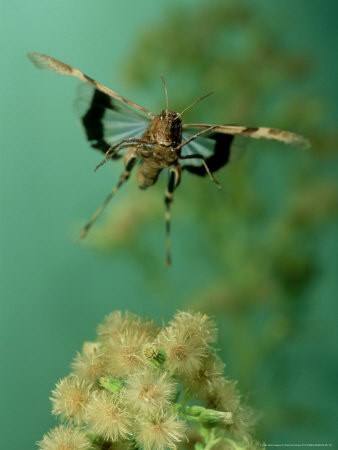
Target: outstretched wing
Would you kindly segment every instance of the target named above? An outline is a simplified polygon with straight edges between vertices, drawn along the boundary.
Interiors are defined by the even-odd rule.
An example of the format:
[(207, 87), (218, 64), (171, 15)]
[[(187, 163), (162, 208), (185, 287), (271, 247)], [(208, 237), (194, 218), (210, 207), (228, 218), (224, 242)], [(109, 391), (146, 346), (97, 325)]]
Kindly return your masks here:
[[(84, 83), (79, 86), (77, 98), (75, 101), (75, 110), (81, 121), (88, 139), (92, 147), (105, 152), (111, 147), (115, 145), (123, 139), (128, 138), (141, 138), (149, 123), (150, 119), (127, 105), (98, 90), (87, 84)], [(119, 153), (121, 157), (124, 152)], [(116, 155), (116, 158), (120, 156)]]
[[(245, 137), (259, 138), (276, 140), (284, 143), (303, 148), (308, 148), (311, 144), (306, 138), (291, 132), (264, 127), (254, 128), (239, 126), (221, 126), (216, 126), (209, 132), (191, 141), (182, 147), (182, 156), (192, 155), (197, 154), (203, 156), (211, 172), (216, 171), (228, 163), (240, 158), (244, 152), (245, 142)], [(180, 163), (182, 167), (193, 173), (204, 176), (207, 173), (201, 160), (192, 158), (190, 159), (182, 159)], [(200, 129), (205, 129), (210, 128), (210, 125), (204, 124), (183, 124), (182, 141), (183, 142), (193, 136)]]
[(78, 97), (75, 103), (76, 111), (80, 118), (91, 146), (104, 152), (125, 138), (140, 138), (149, 124), (150, 119), (156, 116), (141, 106), (125, 98), (89, 77), (77, 69), (48, 56), (38, 53), (28, 53), (28, 57), (37, 68), (49, 70), (64, 75), (73, 76), (87, 82), (80, 86)]
[(75, 68), (71, 66), (61, 62), (53, 58), (43, 54), (33, 52), (26, 54), (36, 68), (44, 70), (49, 70), (60, 74), (65, 75), (73, 76), (82, 80), (92, 85), (96, 89), (101, 92), (119, 101), (127, 104), (145, 113), (152, 118), (156, 116), (143, 107), (125, 98), (86, 75), (82, 72)]
[[(271, 128), (263, 127), (256, 127), (234, 126), (217, 125), (213, 129), (214, 132), (219, 133), (223, 133), (229, 135), (240, 135), (253, 138), (260, 139), (264, 139), (275, 140), (294, 146), (301, 148), (310, 148), (310, 143), (307, 139), (300, 135), (288, 131)], [(212, 125), (202, 124), (183, 124), (183, 127), (192, 127), (201, 129), (205, 129), (210, 127)]]

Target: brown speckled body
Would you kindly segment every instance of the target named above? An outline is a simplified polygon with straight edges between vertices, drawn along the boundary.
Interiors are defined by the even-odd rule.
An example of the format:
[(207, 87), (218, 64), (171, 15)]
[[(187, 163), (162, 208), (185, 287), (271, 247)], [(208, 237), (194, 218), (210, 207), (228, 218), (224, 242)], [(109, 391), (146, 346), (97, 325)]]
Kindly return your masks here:
[(153, 185), (156, 181), (162, 169), (172, 166), (179, 167), (180, 150), (177, 150), (177, 146), (182, 142), (182, 123), (178, 113), (168, 110), (164, 110), (152, 120), (143, 135), (141, 139), (150, 143), (148, 144), (141, 144), (131, 151), (136, 157), (141, 159), (141, 163), (138, 174), (138, 183), (140, 188), (144, 189)]

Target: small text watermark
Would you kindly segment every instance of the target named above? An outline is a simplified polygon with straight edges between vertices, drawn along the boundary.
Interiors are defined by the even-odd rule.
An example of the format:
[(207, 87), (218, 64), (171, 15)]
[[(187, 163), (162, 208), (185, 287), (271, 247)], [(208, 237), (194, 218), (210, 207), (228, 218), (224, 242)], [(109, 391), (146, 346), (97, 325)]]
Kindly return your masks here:
[(261, 443), (260, 446), (265, 447), (332, 447), (332, 444), (330, 443)]

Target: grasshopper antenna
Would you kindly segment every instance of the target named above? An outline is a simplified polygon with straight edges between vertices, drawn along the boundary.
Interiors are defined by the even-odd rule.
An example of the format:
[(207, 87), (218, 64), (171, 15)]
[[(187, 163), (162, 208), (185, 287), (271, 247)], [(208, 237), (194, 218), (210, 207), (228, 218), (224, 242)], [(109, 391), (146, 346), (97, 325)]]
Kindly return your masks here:
[(182, 114), (195, 105), (202, 100), (208, 97), (214, 93), (215, 92), (209, 92), (209, 93), (203, 96), (196, 100), (182, 111), (183, 112), (179, 113), (177, 117), (183, 116), (182, 115)]
[(161, 78), (163, 82), (165, 91), (166, 101), (166, 110), (168, 110), (168, 96), (166, 83), (164, 78), (162, 74), (161, 73)]

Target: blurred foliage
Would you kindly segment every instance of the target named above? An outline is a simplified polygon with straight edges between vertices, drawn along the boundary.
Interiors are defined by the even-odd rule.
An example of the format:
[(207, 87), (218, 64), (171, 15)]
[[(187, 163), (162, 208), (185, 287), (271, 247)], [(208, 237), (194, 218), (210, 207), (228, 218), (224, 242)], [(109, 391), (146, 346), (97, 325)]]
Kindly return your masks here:
[[(303, 352), (297, 346), (307, 332), (307, 343), (316, 342), (312, 349), (313, 358), (321, 352), (320, 337), (326, 346), (327, 335), (319, 335), (324, 322), (317, 322), (318, 307), (312, 298), (321, 281), (325, 289), (325, 272), (331, 260), (322, 256), (323, 238), (327, 247), (337, 215), (337, 158), (334, 149), (338, 133), (326, 124), (327, 99), (307, 89), (313, 71), (311, 54), (304, 54), (282, 43), (283, 28), (250, 6), (233, 1), (210, 2), (202, 8), (193, 11), (182, 8), (168, 9), (167, 17), (147, 30), (129, 55), (125, 79), (149, 92), (159, 81), (159, 73), (165, 74), (169, 93), (169, 107), (179, 111), (196, 98), (212, 89), (217, 93), (184, 115), (185, 122), (229, 123), (250, 126), (271, 126), (301, 133), (312, 141), (312, 149), (306, 152), (267, 142), (248, 142), (250, 149), (241, 161), (217, 173), (217, 177), (225, 189), (221, 195), (210, 181), (183, 172), (183, 181), (175, 195), (173, 214), (174, 231), (197, 230), (188, 235), (190, 239), (199, 239), (195, 257), (203, 259), (215, 276), (191, 297), (183, 300), (185, 306), (216, 315), (221, 327), (220, 345), (230, 363), (232, 376), (238, 378), (262, 413), (260, 438), (265, 439), (272, 430), (295, 430), (295, 436), (308, 436), (311, 423), (316, 423), (317, 429), (311, 436), (323, 436), (329, 425), (318, 421), (318, 416), (331, 414), (329, 405), (322, 396), (322, 388), (311, 399), (292, 394), (292, 402), (287, 394), (300, 368), (294, 366), (294, 353), (300, 352), (300, 360), (312, 354)], [(164, 241), (151, 248), (143, 236), (164, 226), (158, 190), (154, 195), (147, 191), (144, 198), (134, 193), (122, 201), (120, 215), (115, 208), (110, 217), (93, 231), (91, 246), (110, 251), (122, 246), (129, 249), (149, 278)], [(192, 257), (183, 255), (181, 247), (173, 256), (174, 260)], [(322, 290), (316, 301), (320, 303), (327, 294)], [(164, 101), (161, 97), (158, 106), (159, 112)], [(197, 273), (195, 278), (200, 280), (204, 275)]]

